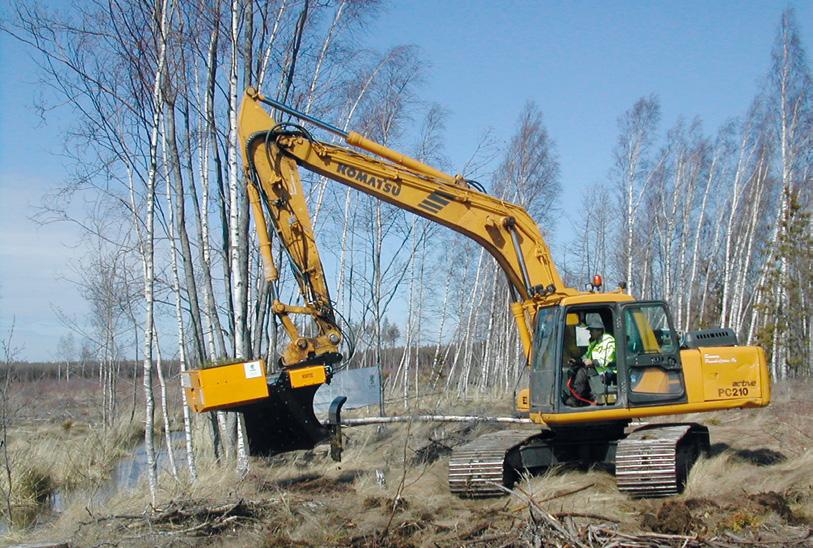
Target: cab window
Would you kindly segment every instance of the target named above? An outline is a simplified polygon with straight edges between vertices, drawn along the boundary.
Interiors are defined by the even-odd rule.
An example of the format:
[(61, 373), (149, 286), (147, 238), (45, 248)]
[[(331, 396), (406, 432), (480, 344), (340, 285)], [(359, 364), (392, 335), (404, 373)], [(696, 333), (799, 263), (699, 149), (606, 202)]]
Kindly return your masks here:
[(628, 357), (634, 357), (642, 354), (675, 353), (678, 347), (668, 321), (668, 317), (664, 309), (657, 304), (626, 309), (625, 325)]
[(679, 346), (669, 321), (668, 313), (662, 303), (651, 303), (624, 307), (625, 360), (629, 373), (630, 393), (629, 397), (632, 404), (643, 404), (673, 400), (683, 397), (685, 393), (679, 353)]
[(557, 345), (558, 335), (557, 322), (560, 316), (556, 307), (543, 308), (537, 312), (533, 346), (532, 367), (530, 374), (530, 382), (531, 388), (530, 393), (532, 409), (544, 412), (552, 412), (555, 405), (555, 382), (557, 370)]
[(555, 308), (541, 309), (537, 314), (537, 327), (535, 335), (535, 342), (533, 368), (537, 370), (555, 370), (555, 323), (556, 319)]

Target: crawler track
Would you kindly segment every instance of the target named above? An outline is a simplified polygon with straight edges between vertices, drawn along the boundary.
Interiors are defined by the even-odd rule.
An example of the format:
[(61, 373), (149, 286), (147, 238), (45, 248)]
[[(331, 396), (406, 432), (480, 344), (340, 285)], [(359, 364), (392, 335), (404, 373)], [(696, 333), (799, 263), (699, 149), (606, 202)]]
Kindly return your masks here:
[(511, 487), (516, 474), (506, 463), (506, 456), (511, 449), (521, 444), (537, 432), (529, 430), (508, 430), (481, 436), (475, 440), (454, 449), (449, 461), (448, 479), (450, 491), (462, 497), (472, 498), (501, 496), (505, 494), (505, 487)]
[(635, 497), (661, 497), (674, 495), (682, 491), (690, 469), (701, 452), (708, 450), (709, 441), (707, 428), (696, 424), (678, 424), (674, 425), (653, 425), (636, 430), (624, 439), (618, 442), (615, 467), (618, 489)]

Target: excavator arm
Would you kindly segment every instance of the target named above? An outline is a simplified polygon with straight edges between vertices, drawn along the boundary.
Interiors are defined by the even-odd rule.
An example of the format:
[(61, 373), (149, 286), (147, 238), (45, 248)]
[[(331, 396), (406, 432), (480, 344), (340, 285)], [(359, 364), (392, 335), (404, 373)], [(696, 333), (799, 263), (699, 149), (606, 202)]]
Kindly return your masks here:
[[(263, 154), (268, 148), (261, 142), (261, 134), (243, 140), (243, 156), (248, 195), (258, 236), (265, 280), (272, 289), (272, 312), (280, 321), (290, 340), (280, 359), (283, 369), (316, 363), (335, 363), (341, 360), (339, 349), (342, 337), (331, 302), (322, 264), (314, 237), (313, 229), (296, 165), (289, 161), (276, 162), (277, 170), (266, 170), (269, 159)], [(282, 303), (277, 292), (278, 269), (271, 251), (271, 234), (280, 240), (285, 251), (305, 305), (299, 306)], [(306, 315), (312, 319), (317, 330), (314, 336), (304, 336), (290, 316), (294, 314)]]
[[(239, 119), (239, 131), (246, 162), (252, 175), (249, 191), (253, 202), (291, 197), (282, 209), (300, 221), (308, 218), (297, 167), (307, 169), (445, 226), (470, 238), (485, 248), (497, 261), (507, 276), (514, 299), (512, 307), (526, 355), (530, 354), (532, 313), (540, 307), (554, 304), (577, 291), (565, 287), (553, 262), (550, 251), (537, 225), (523, 208), (477, 190), (460, 176), (452, 176), (374, 142), (354, 132), (344, 132), (265, 97), (250, 87), (245, 93)], [(263, 107), (262, 102), (339, 134), (349, 144), (364, 149), (368, 154), (314, 139), (305, 129), (287, 124), (277, 124)], [(303, 245), (303, 256), (318, 257), (315, 245)], [(263, 255), (267, 269), (273, 264), (269, 247), (265, 245)], [(308, 236), (301, 239), (302, 244), (313, 244), (312, 231), (307, 223)], [(259, 207), (254, 207), (259, 232), (263, 229)]]
[[(257, 233), (265, 280), (271, 288), (273, 314), (280, 322), (291, 340), (280, 356), (281, 373), (275, 377), (268, 374), (261, 360), (190, 371), (185, 381), (188, 399), (198, 412), (228, 409), (242, 412), (251, 454), (269, 454), (311, 447), (328, 436), (330, 431), (315, 418), (312, 405), (317, 387), (331, 379), (332, 365), (343, 359), (338, 349), (343, 337), (336, 321), (299, 174), (300, 168), (317, 173), (454, 230), (483, 246), (497, 261), (507, 277), (513, 301), (511, 307), (527, 358), (532, 350), (532, 324), (537, 309), (554, 305), (578, 291), (565, 287), (538, 226), (523, 208), (477, 190), (474, 183), (442, 172), (374, 142), (354, 132), (345, 132), (266, 98), (249, 87), (244, 97), (238, 122), (247, 192)], [(279, 270), (272, 253), (272, 239), (276, 236), (287, 255), (304, 305), (283, 304), (276, 289)], [(263, 107), (264, 103), (339, 134), (349, 145), (361, 148), (363, 152), (314, 139), (306, 129), (294, 124), (277, 124)], [(315, 328), (304, 334), (291, 316), (296, 314), (311, 317)]]

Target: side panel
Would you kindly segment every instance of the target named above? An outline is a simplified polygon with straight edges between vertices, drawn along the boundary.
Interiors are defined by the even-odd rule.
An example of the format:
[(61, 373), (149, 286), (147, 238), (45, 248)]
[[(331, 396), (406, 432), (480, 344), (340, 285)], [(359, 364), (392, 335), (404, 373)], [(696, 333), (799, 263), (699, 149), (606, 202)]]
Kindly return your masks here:
[(686, 374), (690, 402), (709, 402), (734, 400), (759, 402), (764, 406), (770, 401), (770, 385), (767, 364), (764, 352), (760, 347), (705, 347), (701, 348), (681, 351), (681, 356)]
[(326, 366), (320, 365), (310, 367), (290, 369), (287, 371), (292, 388), (299, 388), (316, 385), (322, 385), (328, 381)]
[(182, 376), (182, 384), (186, 392), (189, 405), (197, 412), (213, 411), (231, 408), (268, 397), (269, 393), (267, 384), (265, 364), (263, 359), (249, 362), (244, 362), (188, 371)]

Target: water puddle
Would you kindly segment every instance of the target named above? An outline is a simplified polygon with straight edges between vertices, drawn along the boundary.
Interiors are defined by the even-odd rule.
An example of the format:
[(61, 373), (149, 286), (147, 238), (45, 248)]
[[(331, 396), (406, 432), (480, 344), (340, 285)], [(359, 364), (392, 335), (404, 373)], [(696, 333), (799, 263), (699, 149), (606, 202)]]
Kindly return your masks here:
[[(148, 466), (147, 453), (143, 442), (133, 450), (131, 454), (122, 458), (116, 465), (109, 479), (90, 493), (81, 490), (65, 493), (57, 490), (52, 497), (51, 510), (58, 513), (64, 511), (74, 499), (80, 498), (97, 506), (107, 503), (118, 493), (135, 490), (142, 481), (146, 481)], [(184, 435), (180, 432), (175, 432), (170, 435), (176, 467), (181, 466), (185, 459)], [(156, 466), (159, 474), (171, 472), (168, 454), (165, 446), (156, 447)]]
[[(80, 489), (68, 492), (58, 490), (53, 493), (46, 502), (33, 510), (30, 516), (24, 516), (23, 522), (30, 522), (30, 526), (35, 526), (64, 511), (75, 501), (81, 501), (89, 507), (102, 507), (119, 493), (136, 490), (143, 481), (145, 484), (148, 467), (147, 454), (143, 441), (130, 454), (125, 456), (117, 463), (108, 480), (91, 489)], [(181, 468), (185, 462), (185, 452), (184, 435), (180, 432), (173, 432), (171, 438), (176, 467)], [(159, 474), (171, 472), (168, 453), (164, 444), (156, 448), (156, 463)], [(8, 533), (8, 525), (5, 519), (0, 519), (0, 536)], [(164, 441), (163, 437), (155, 440), (156, 444)]]

